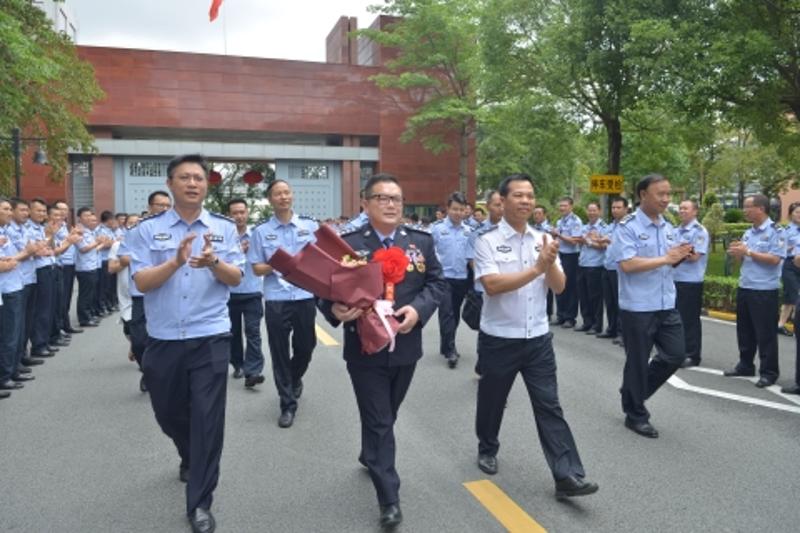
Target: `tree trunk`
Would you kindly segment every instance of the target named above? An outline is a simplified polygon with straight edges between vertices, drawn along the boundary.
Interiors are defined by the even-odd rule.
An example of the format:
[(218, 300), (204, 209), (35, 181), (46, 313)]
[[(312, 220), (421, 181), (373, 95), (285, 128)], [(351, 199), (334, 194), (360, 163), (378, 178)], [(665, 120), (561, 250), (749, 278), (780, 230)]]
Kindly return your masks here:
[(468, 173), (469, 151), (469, 140), (470, 136), (468, 128), (463, 125), (460, 132), (459, 155), (459, 190), (466, 195), (468, 187)]
[(607, 169), (606, 173), (612, 175), (618, 175), (620, 171), (620, 164), (622, 148), (622, 133), (620, 121), (618, 117), (614, 117), (603, 120), (607, 133)]

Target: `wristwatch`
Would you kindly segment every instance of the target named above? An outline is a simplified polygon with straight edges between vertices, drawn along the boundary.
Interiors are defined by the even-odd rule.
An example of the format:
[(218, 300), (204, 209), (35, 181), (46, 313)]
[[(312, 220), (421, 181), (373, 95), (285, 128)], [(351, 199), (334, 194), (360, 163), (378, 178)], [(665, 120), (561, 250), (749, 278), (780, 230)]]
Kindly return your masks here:
[(209, 267), (210, 268), (213, 270), (214, 269), (217, 267), (220, 261), (218, 256), (215, 256), (215, 257), (212, 263)]
[(752, 257), (752, 251), (748, 248), (746, 252), (746, 256), (748, 257)]

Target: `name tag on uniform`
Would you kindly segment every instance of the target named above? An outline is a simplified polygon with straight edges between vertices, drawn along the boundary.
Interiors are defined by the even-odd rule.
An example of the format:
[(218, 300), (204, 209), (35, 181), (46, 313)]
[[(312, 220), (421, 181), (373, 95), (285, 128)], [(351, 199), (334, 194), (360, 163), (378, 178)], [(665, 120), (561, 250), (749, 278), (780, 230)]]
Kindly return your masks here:
[(770, 237), (768, 236), (770, 235), (765, 235), (760, 238), (761, 241), (768, 241)]
[(299, 230), (297, 234), (299, 236), (306, 236), (310, 234), (310, 231), (306, 230)]
[(442, 235), (449, 235), (449, 232), (445, 230), (444, 230), (439, 233)]
[(154, 240), (159, 241), (166, 241), (171, 239), (172, 238), (171, 234), (167, 233), (158, 233), (160, 234), (155, 234), (153, 237)]
[(212, 233), (209, 237), (209, 241), (212, 242), (223, 242), (224, 239), (223, 235), (213, 234)]
[(508, 253), (512, 251), (512, 249), (510, 246), (506, 245), (499, 245), (501, 246), (497, 246), (496, 249), (499, 252), (504, 253)]
[(672, 241), (674, 238), (673, 233), (672, 235), (671, 233), (666, 235), (666, 239)]
[(277, 235), (275, 234), (268, 234), (264, 237), (268, 240), (275, 240), (277, 239)]
[(649, 235), (643, 233), (639, 235), (639, 239), (642, 240), (647, 240), (649, 239)]

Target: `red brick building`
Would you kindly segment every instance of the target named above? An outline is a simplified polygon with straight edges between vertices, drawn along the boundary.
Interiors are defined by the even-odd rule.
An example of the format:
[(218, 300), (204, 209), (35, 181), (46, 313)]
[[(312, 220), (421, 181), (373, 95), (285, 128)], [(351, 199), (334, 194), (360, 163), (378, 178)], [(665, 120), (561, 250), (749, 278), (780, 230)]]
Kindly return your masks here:
[[(100, 47), (79, 47), (79, 56), (92, 63), (106, 98), (97, 103), (87, 122), (96, 139), (97, 154), (72, 154), (70, 175), (60, 184), (47, 179), (47, 169), (26, 163), (22, 192), (25, 197), (42, 196), (49, 200), (66, 197), (74, 206), (91, 205), (97, 210), (136, 212), (145, 208), (147, 193), (164, 187), (166, 163), (174, 154), (199, 152), (216, 162), (265, 162), (274, 164), (277, 177), (287, 179), (295, 187), (297, 210), (320, 217), (357, 214), (360, 185), (374, 172), (391, 172), (401, 179), (409, 208), (424, 211), (443, 203), (447, 195), (458, 187), (458, 157), (456, 148), (438, 156), (425, 151), (418, 142), (403, 143), (399, 141), (408, 113), (369, 80), (386, 58), (388, 51), (370, 42), (359, 41), (347, 35), (356, 25), (355, 18), (342, 17), (327, 37), (327, 62), (323, 63)], [(474, 198), (475, 180), (472, 163), (469, 196)], [(385, 25), (390, 19), (379, 17), (372, 25)]]

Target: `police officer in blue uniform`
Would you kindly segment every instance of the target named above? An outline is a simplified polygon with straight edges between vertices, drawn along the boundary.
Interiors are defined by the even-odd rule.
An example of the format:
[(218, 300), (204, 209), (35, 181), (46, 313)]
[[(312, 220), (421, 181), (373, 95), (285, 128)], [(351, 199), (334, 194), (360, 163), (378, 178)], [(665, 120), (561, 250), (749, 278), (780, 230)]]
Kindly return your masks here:
[(456, 348), (455, 338), (460, 319), (462, 303), (471, 282), (469, 278), (469, 266), (473, 256), (471, 235), (473, 230), (464, 222), (465, 208), (467, 203), (463, 193), (455, 192), (449, 196), (447, 203), (447, 217), (433, 224), (431, 230), (438, 259), (443, 268), (444, 277), (447, 283), (447, 293), (440, 303), (438, 314), (440, 334), (440, 354), (446, 358), (449, 368), (455, 368), (460, 356)]
[(77, 314), (80, 327), (96, 327), (100, 323), (96, 320), (95, 313), (96, 291), (98, 290), (100, 257), (99, 250), (103, 243), (98, 239), (92, 226), (94, 216), (91, 208), (83, 206), (77, 212), (82, 238), (76, 245), (76, 275), (78, 283)]
[[(546, 233), (551, 234), (554, 229), (547, 218), (547, 209), (543, 206), (535, 206), (533, 210), (533, 228)], [(554, 296), (552, 291), (548, 287), (547, 296), (547, 309), (548, 324), (551, 320), (553, 312)]]
[(55, 284), (56, 280), (55, 265), (55, 258), (53, 250), (53, 230), (47, 226), (47, 204), (40, 197), (30, 202), (31, 216), (30, 220), (35, 241), (41, 243), (40, 251), (34, 256), (34, 264), (36, 272), (35, 308), (30, 338), (30, 357), (46, 356), (59, 350), (58, 348), (49, 346), (51, 325), (55, 309)]
[[(789, 206), (788, 211), (790, 222), (784, 231), (787, 253), (786, 259), (783, 263), (782, 273), (783, 299), (778, 324), (778, 333), (787, 336), (793, 335), (785, 326), (791, 316), (800, 295), (800, 269), (794, 263), (794, 257), (800, 254), (800, 202), (794, 202)], [(800, 318), (795, 315), (798, 328), (800, 329)]]
[(782, 262), (786, 255), (786, 245), (784, 229), (772, 221), (769, 216), (769, 200), (766, 196), (758, 194), (746, 198), (744, 204), (745, 218), (754, 225), (747, 230), (740, 241), (735, 241), (729, 246), (728, 253), (736, 259), (742, 261), (737, 297), (737, 338), (739, 350), (739, 361), (735, 368), (725, 372), (725, 376), (755, 376), (754, 360), (757, 350), (760, 360), (759, 371), (760, 377), (756, 384), (759, 389), (774, 384), (779, 375), (777, 331), (775, 327)]
[[(142, 360), (148, 340), (147, 329), (147, 321), (144, 306), (144, 296), (136, 287), (136, 285), (131, 278), (129, 285), (129, 291), (131, 298), (131, 319), (128, 324), (131, 344), (131, 351), (140, 369), (142, 365)], [(148, 195), (148, 216), (154, 216), (171, 208), (171, 200), (169, 194), (162, 190), (156, 190)], [(139, 225), (131, 225), (125, 233), (126, 238), (122, 242), (118, 251), (121, 268), (130, 267), (130, 252), (127, 245), (128, 240), (135, 240)], [(140, 392), (147, 392), (146, 382), (142, 374), (139, 383)]]
[[(245, 264), (244, 277), (239, 285), (231, 288), (231, 294), (228, 306), (232, 326), (231, 363), (234, 369), (234, 378), (245, 378), (245, 387), (250, 388), (265, 381), (262, 374), (264, 364), (264, 356), (262, 352), (260, 326), (263, 315), (262, 297), (263, 293), (263, 278), (253, 272), (252, 263)], [(237, 197), (227, 203), (228, 214), (235, 222), (243, 255), (247, 253), (252, 232), (248, 226), (249, 212), (246, 200)], [(243, 326), (244, 330), (245, 343), (242, 342)]]
[[(684, 359), (685, 345), (682, 322), (675, 305), (674, 266), (691, 254), (691, 245), (679, 242), (673, 226), (662, 217), (671, 199), (671, 188), (666, 176), (651, 174), (641, 179), (635, 190), (640, 203), (639, 208), (620, 222), (611, 252), (618, 264), (620, 316), (626, 356), (621, 392), (622, 408), (626, 415), (625, 426), (640, 435), (651, 438), (658, 438), (658, 432), (649, 421), (650, 415), (644, 404), (678, 368)], [(654, 345), (659, 346), (659, 356), (649, 359)]]
[(603, 267), (603, 299), (606, 311), (607, 327), (605, 331), (597, 335), (598, 338), (608, 338), (616, 342), (620, 331), (619, 320), (619, 307), (617, 262), (612, 253), (611, 245), (616, 239), (616, 234), (620, 221), (627, 215), (628, 205), (628, 200), (624, 198), (614, 198), (611, 202), (611, 209), (612, 221), (606, 225), (602, 239), (606, 246)]
[(0, 398), (7, 398), (10, 391), (19, 389), (23, 387), (22, 382), (30, 380), (34, 377), (21, 372), (22, 366), (18, 356), (18, 336), (22, 318), (22, 306), (23, 280), (18, 259), (18, 251), (7, 231), (12, 219), (12, 211), (11, 204), (6, 198), (0, 198), (0, 297), (3, 301), (0, 305)]
[(566, 328), (574, 328), (578, 310), (578, 285), (577, 281), (578, 275), (578, 261), (583, 224), (580, 218), (572, 212), (574, 201), (569, 197), (564, 197), (559, 202), (558, 207), (562, 216), (558, 221), (552, 233), (554, 237), (558, 238), (560, 243), (559, 256), (566, 278), (566, 288), (556, 297), (557, 305), (557, 315), (556, 324)]
[(344, 344), (343, 351), (359, 408), (362, 429), (360, 461), (368, 470), (376, 491), (380, 509), (380, 525), (386, 528), (397, 526), (402, 520), (399, 498), (400, 479), (395, 467), (395, 450), (394, 427), (400, 406), (410, 385), (418, 359), (422, 356), (422, 328), (433, 314), (445, 291), (445, 285), (431, 235), (401, 225), (403, 197), (401, 188), (396, 178), (387, 174), (375, 174), (367, 182), (362, 203), (369, 218), (368, 224), (356, 231), (342, 235), (344, 240), (359, 254), (370, 260), (373, 251), (394, 245), (404, 250), (410, 260), (404, 280), (395, 287), (395, 314), (401, 323), (392, 353), (387, 348), (375, 354), (363, 354), (354, 322), (363, 311), (342, 304), (321, 300), (320, 308), (331, 325), (344, 324)]
[(564, 417), (558, 397), (555, 356), (547, 319), (545, 297), (548, 287), (559, 293), (565, 288), (565, 277), (558, 261), (558, 242), (550, 241), (547, 234), (531, 228), (527, 223), (535, 202), (532, 179), (524, 173), (506, 177), (498, 188), (504, 204), (503, 219), (495, 226), (482, 232), (476, 240), (475, 259), (475, 274), (486, 290), (478, 340), (479, 358), (482, 376), (479, 382), (476, 416), (476, 431), (478, 438), (478, 467), (490, 476), (497, 473), (498, 436), (509, 392), (518, 374), (522, 376), (530, 398), (542, 449), (554, 479), (557, 498), (588, 495), (598, 491), (598, 485), (585, 480), (585, 474), (572, 433)]
[(580, 238), (581, 248), (579, 255), (578, 284), (578, 295), (583, 324), (575, 330), (591, 334), (600, 334), (603, 330), (603, 307), (602, 278), (606, 244), (602, 237), (606, 230), (606, 223), (600, 218), (601, 210), (599, 203), (595, 202), (588, 202), (586, 209), (588, 219), (582, 230), (582, 234)]
[(681, 316), (684, 329), (686, 348), (686, 355), (682, 367), (696, 366), (700, 364), (702, 356), (702, 331), (701, 316), (703, 296), (703, 286), (708, 257), (709, 233), (697, 220), (698, 206), (695, 200), (683, 200), (679, 206), (679, 216), (682, 224), (676, 229), (677, 238), (680, 243), (689, 243), (692, 248), (692, 253), (681, 263), (675, 267), (673, 276), (676, 288), (676, 306)]
[(62, 242), (66, 241), (71, 243), (59, 256), (59, 262), (61, 266), (62, 278), (61, 292), (63, 297), (61, 303), (61, 308), (56, 312), (60, 314), (60, 328), (69, 335), (83, 333), (82, 329), (72, 326), (70, 315), (75, 276), (75, 262), (77, 253), (76, 244), (82, 239), (82, 232), (76, 227), (70, 228), (68, 224), (70, 212), (69, 205), (63, 201), (57, 201), (55, 205), (62, 213), (63, 223), (56, 238)]
[(303, 378), (309, 366), (316, 343), (315, 325), (316, 309), (314, 295), (287, 282), (266, 263), (280, 247), (293, 256), (307, 244), (315, 242), (314, 232), (320, 227), (314, 218), (294, 214), (292, 189), (286, 181), (278, 179), (269, 184), (266, 193), (274, 212), (271, 218), (255, 226), (250, 241), (247, 256), (256, 276), (264, 276), (264, 313), (275, 384), (279, 395), (281, 413), (278, 420), (279, 427), (287, 428), (292, 426), (303, 389)]
[(127, 245), (130, 250), (134, 283), (144, 295), (149, 340), (143, 360), (143, 369), (156, 419), (164, 432), (173, 440), (181, 459), (180, 478), (187, 479), (186, 509), (193, 531), (207, 533), (215, 530), (215, 520), (210, 510), (219, 475), (219, 464), (223, 443), (228, 361), (230, 357), (230, 321), (227, 311), (230, 286), (239, 285), (243, 275), (244, 258), (240, 249), (235, 224), (225, 217), (207, 211), (202, 207), (208, 188), (208, 167), (201, 155), (186, 155), (173, 158), (167, 169), (167, 184), (174, 198), (175, 208), (140, 222), (134, 238), (127, 237)]

